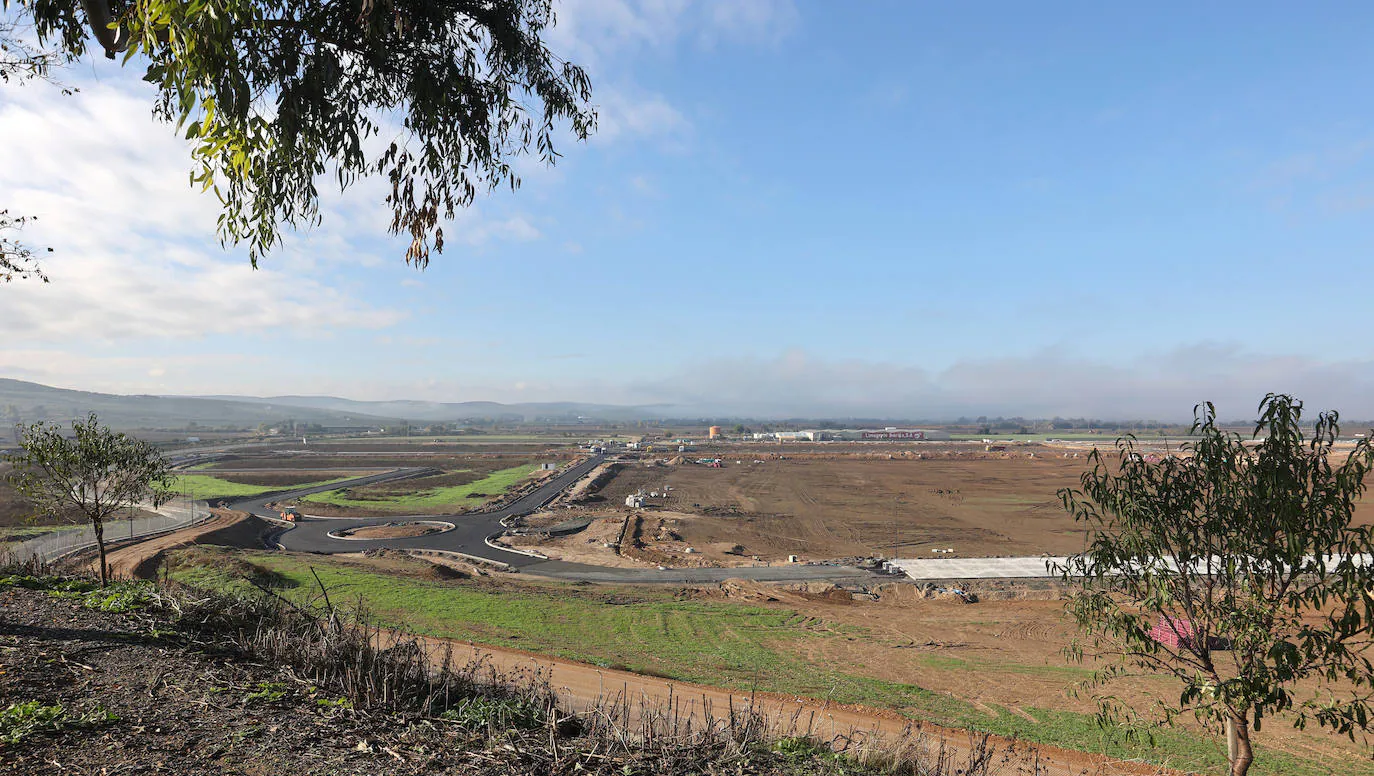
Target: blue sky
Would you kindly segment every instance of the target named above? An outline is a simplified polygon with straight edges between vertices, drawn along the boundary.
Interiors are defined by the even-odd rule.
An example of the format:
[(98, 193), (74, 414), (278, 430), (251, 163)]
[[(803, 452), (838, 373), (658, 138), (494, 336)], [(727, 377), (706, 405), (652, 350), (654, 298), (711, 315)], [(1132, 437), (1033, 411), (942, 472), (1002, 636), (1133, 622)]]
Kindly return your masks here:
[(722, 413), (943, 417), (990, 414), (1187, 418), (1194, 402), (1210, 398), (1240, 418), (1269, 390), (1294, 391), (1313, 404), (1374, 418), (1374, 367), (1363, 299), (1374, 278), (1374, 177), (1373, 8), (1359, 4), (1117, 4), (564, 1), (551, 45), (592, 72), (603, 127), (589, 144), (566, 143), (556, 169), (523, 164), (523, 189), (484, 198), (451, 229), (449, 249), (422, 273), (404, 266), (376, 185), (328, 199), (323, 227), (292, 238), (255, 273), (213, 239), (214, 202), (185, 187), (189, 160), (169, 129), (147, 118), (148, 90), (112, 63), (88, 60), (61, 76), (82, 90), (70, 98), (45, 85), (0, 88), (0, 206), (40, 215), (27, 239), (54, 247), (50, 285), (0, 288), (0, 374), (72, 387), (143, 393), (326, 393), (351, 397), (664, 403)]

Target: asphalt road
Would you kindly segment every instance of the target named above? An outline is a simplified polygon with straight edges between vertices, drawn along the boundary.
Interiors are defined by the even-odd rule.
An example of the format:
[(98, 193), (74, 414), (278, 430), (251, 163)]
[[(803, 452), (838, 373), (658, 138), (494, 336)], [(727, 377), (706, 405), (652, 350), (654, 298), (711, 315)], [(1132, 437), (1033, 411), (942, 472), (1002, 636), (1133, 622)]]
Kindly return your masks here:
[[(800, 565), (765, 567), (664, 569), (613, 568), (543, 559), (487, 545), (486, 540), (504, 533), (503, 520), (532, 513), (547, 504), (602, 462), (605, 456), (593, 456), (558, 474), (535, 491), (498, 510), (452, 515), (395, 515), (377, 518), (301, 518), (293, 528), (280, 535), (277, 541), (288, 550), (330, 554), (360, 552), (376, 548), (447, 550), (502, 563), (526, 573), (569, 579), (597, 582), (680, 584), (717, 582), (734, 577), (762, 581), (874, 581), (881, 578), (856, 567), (821, 565)], [(282, 492), (235, 501), (230, 507), (265, 517), (278, 517), (278, 512), (264, 506), (269, 501), (282, 501), (326, 491), (424, 475), (429, 469), (402, 469), (327, 485)], [(332, 538), (328, 533), (343, 528), (383, 524), (408, 519), (441, 520), (455, 524), (454, 530), (425, 536), (369, 540)]]

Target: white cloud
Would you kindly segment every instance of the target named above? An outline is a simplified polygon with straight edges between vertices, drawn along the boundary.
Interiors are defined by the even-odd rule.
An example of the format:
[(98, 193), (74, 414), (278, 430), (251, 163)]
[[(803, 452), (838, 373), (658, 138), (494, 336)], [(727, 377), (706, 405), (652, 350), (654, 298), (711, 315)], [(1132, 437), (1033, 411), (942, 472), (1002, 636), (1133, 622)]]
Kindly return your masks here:
[(700, 35), (705, 43), (712, 43), (718, 37), (727, 37), (737, 40), (775, 44), (792, 32), (799, 22), (799, 14), (792, 0), (757, 0), (737, 1), (722, 0), (709, 4), (709, 22)]
[(792, 0), (565, 0), (555, 6), (557, 23), (548, 35), (555, 51), (595, 72), (600, 71), (607, 60), (644, 50), (662, 50), (681, 39), (691, 38), (706, 46), (725, 40), (741, 43), (773, 43), (791, 32), (797, 25), (799, 15)]
[(305, 257), (347, 250), (359, 218), (331, 218), (305, 242), (293, 235), (282, 253), (269, 256), (262, 271), (253, 271), (241, 251), (222, 251), (213, 237), (218, 200), (189, 186), (187, 177), (190, 161), (186, 143), (150, 116), (151, 92), (129, 84), (131, 74), (120, 72), (111, 83), (84, 84), (79, 94), (67, 98), (48, 88), (6, 89), (0, 115), (6, 142), (0, 145), (0, 190), (13, 212), (40, 216), (23, 235), (30, 244), (55, 248), (44, 263), (52, 284), (14, 283), (1, 290), (0, 329), (26, 342), (180, 337), (284, 328), (306, 336), (339, 328), (375, 328), (396, 324), (405, 313), (366, 304), (329, 283), (330, 273), (317, 277), (305, 272), (315, 263)]
[(640, 93), (632, 94), (610, 87), (598, 90), (598, 126), (596, 134), (592, 136), (591, 142), (599, 144), (609, 144), (628, 137), (679, 137), (691, 128), (686, 118), (661, 95)]
[(680, 136), (691, 124), (664, 96), (637, 83), (630, 62), (648, 55), (664, 56), (682, 41), (692, 41), (707, 49), (726, 42), (738, 45), (774, 45), (794, 29), (800, 18), (792, 0), (568, 0), (555, 5), (556, 24), (546, 35), (553, 52), (585, 68), (592, 76), (599, 115), (598, 129), (593, 142), (607, 143), (643, 136)]
[(1265, 197), (1272, 209), (1283, 212), (1290, 219), (1311, 216), (1325, 218), (1364, 213), (1374, 208), (1374, 138), (1361, 138), (1333, 140), (1310, 149), (1290, 154), (1262, 167), (1250, 186), (1251, 191)]
[(506, 219), (492, 223), (487, 226), (487, 234), (493, 237), (501, 237), (526, 242), (539, 239), (542, 235), (524, 216), (513, 216)]
[(643, 175), (635, 175), (630, 180), (630, 185), (636, 192), (651, 197), (656, 196), (660, 193), (658, 189), (648, 177)]

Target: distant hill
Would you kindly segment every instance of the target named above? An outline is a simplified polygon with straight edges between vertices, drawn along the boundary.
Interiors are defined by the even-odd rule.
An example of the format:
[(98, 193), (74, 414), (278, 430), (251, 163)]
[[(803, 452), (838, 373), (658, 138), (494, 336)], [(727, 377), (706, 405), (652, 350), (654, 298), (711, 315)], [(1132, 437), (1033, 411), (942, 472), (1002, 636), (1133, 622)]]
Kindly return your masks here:
[(17, 380), (0, 378), (0, 420), (7, 424), (40, 420), (65, 421), (95, 411), (104, 423), (120, 429), (184, 428), (193, 423), (207, 427), (255, 428), (262, 423), (276, 423), (289, 419), (300, 422), (333, 426), (357, 426), (395, 423), (398, 418), (337, 411), (305, 405), (288, 405), (223, 398), (107, 394), (58, 388)]
[(504, 404), (490, 401), (440, 402), (408, 400), (374, 401), (359, 401), (327, 396), (283, 396), (265, 397), (211, 396), (200, 398), (261, 403), (275, 406), (304, 407), (353, 414), (366, 414), (404, 419), (413, 422), (453, 422), (468, 419), (482, 419), (512, 421), (575, 421), (579, 418), (613, 421), (622, 421), (664, 417), (673, 411), (667, 406), (622, 406), (564, 402)]
[(108, 426), (124, 429), (184, 429), (191, 423), (210, 428), (255, 428), (261, 423), (275, 424), (286, 420), (326, 426), (373, 426), (396, 425), (401, 422), (424, 423), (479, 421), (523, 422), (574, 422), (580, 418), (596, 421), (627, 421), (666, 415), (665, 407), (624, 407), (566, 402), (507, 404), (493, 402), (359, 401), (326, 396), (285, 396), (275, 397), (119, 395), (57, 388), (19, 380), (0, 378), (0, 422), (66, 421), (95, 411)]

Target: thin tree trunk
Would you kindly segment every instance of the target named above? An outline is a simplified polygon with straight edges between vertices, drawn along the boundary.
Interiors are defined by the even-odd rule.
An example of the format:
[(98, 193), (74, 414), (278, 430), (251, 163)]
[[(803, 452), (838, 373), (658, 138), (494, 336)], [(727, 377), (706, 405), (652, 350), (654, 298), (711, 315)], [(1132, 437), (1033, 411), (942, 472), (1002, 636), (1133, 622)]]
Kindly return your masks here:
[(1246, 776), (1253, 761), (1253, 753), (1249, 735), (1248, 720), (1238, 717), (1227, 718), (1226, 727), (1228, 756), (1231, 776)]
[(107, 585), (108, 577), (108, 572), (106, 560), (106, 548), (104, 538), (103, 525), (103, 521), (97, 520), (93, 523), (98, 549), (100, 582), (102, 588)]

